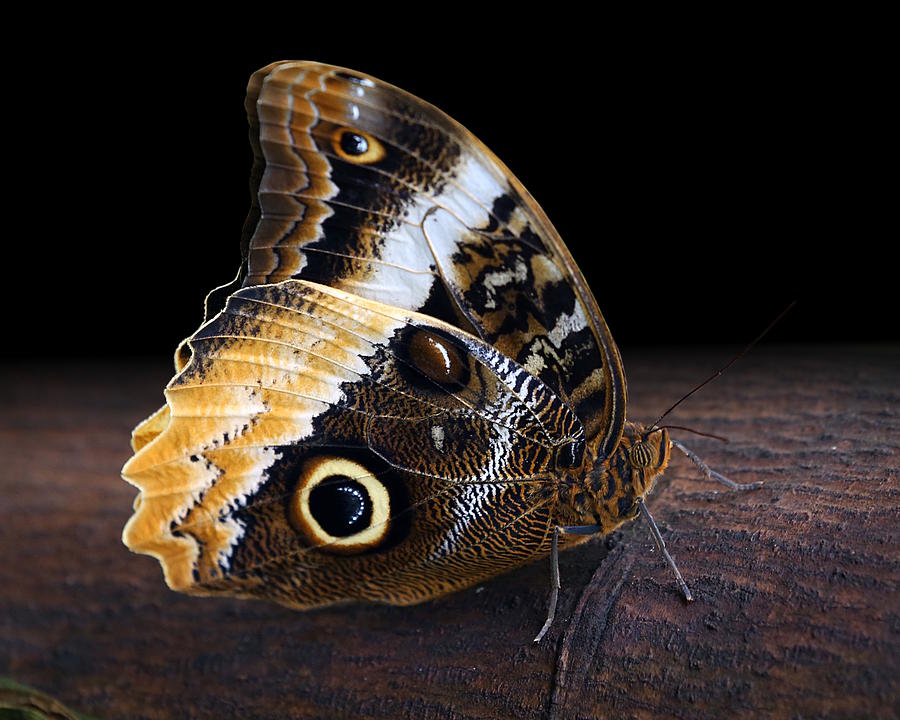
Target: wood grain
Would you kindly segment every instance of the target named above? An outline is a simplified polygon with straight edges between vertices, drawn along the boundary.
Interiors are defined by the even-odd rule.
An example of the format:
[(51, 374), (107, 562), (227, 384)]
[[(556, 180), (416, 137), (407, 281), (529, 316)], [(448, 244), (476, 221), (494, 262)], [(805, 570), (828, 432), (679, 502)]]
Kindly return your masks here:
[[(182, 597), (165, 588), (157, 562), (130, 554), (119, 541), (135, 492), (119, 478), (132, 425), (160, 405), (169, 368), (147, 364), (9, 365), (1, 368), (0, 472), (0, 673), (49, 693), (74, 709), (104, 718), (535, 718), (900, 717), (900, 480), (900, 348), (760, 348), (677, 411), (670, 421), (729, 436), (729, 445), (674, 432), (714, 468), (741, 482), (765, 481), (762, 490), (734, 494), (704, 482), (686, 459), (678, 457), (648, 504), (697, 600), (685, 604), (642, 523), (561, 556), (563, 584), (556, 624), (538, 647), (530, 642), (543, 620), (548, 592), (548, 563), (539, 562), (480, 587), (413, 608), (350, 605), (302, 614), (259, 602)], [(649, 420), (727, 358), (731, 348), (662, 349), (625, 355), (632, 418)]]

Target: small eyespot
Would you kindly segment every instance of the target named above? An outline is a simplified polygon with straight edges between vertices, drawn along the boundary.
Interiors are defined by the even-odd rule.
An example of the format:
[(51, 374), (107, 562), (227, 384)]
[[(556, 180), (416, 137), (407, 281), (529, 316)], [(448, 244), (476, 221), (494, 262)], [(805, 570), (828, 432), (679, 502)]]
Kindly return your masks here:
[(632, 466), (639, 468), (649, 467), (653, 461), (653, 454), (646, 443), (639, 441), (632, 446), (629, 453), (629, 458)]
[(335, 153), (343, 160), (356, 164), (369, 164), (377, 162), (385, 157), (386, 151), (382, 143), (376, 138), (367, 132), (357, 129), (345, 127), (339, 127), (332, 134), (332, 146)]
[(408, 344), (408, 351), (409, 359), (416, 369), (426, 377), (442, 385), (464, 385), (468, 383), (469, 367), (467, 357), (447, 339), (423, 330), (418, 330), (409, 337)]
[(346, 554), (360, 553), (377, 546), (388, 534), (390, 523), (390, 497), (384, 484), (361, 464), (351, 460), (335, 456), (319, 456), (308, 460), (302, 466), (299, 480), (289, 507), (290, 520), (293, 527), (303, 534), (308, 543), (325, 551)]

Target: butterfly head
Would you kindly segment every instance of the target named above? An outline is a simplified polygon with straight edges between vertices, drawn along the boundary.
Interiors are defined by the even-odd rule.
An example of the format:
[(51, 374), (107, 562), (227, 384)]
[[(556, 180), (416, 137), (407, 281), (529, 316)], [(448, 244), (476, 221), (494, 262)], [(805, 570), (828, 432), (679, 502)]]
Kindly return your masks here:
[(651, 490), (655, 479), (663, 473), (669, 461), (671, 444), (666, 429), (648, 428), (638, 425), (628, 424), (622, 439), (621, 452), (627, 455), (627, 463), (635, 495), (643, 496)]
[(593, 468), (588, 474), (587, 483), (577, 489), (570, 500), (576, 515), (574, 524), (603, 526), (604, 532), (610, 532), (622, 523), (632, 519), (639, 513), (638, 499), (650, 492), (656, 479), (663, 474), (669, 462), (671, 443), (666, 429), (653, 428), (627, 422), (621, 440), (613, 454)]

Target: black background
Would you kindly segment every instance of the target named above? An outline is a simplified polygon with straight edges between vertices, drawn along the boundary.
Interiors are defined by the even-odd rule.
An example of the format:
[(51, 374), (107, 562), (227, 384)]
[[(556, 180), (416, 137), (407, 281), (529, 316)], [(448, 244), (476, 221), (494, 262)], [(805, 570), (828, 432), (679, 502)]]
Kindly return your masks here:
[(391, 82), (437, 105), (477, 135), (506, 163), (543, 207), (578, 261), (620, 346), (748, 342), (794, 298), (799, 302), (765, 342), (833, 342), (897, 340), (892, 275), (895, 235), (880, 224), (889, 198), (882, 136), (886, 93), (873, 78), (880, 65), (878, 47), (849, 46), (840, 35), (821, 36), (805, 22), (738, 33), (733, 25), (668, 32), (663, 19), (649, 34), (641, 23), (619, 24), (594, 18), (525, 17), (525, 29), (482, 28), (450, 19), (396, 34), (350, 11), (313, 23), (303, 14), (271, 21), (271, 34), (254, 22), (229, 34), (201, 26), (181, 30), (136, 20), (115, 32), (65, 36), (16, 68), (8, 92), (12, 117), (9, 208), (5, 358), (165, 356), (200, 323), (205, 292), (233, 277), (239, 262), (238, 243), (249, 203), (248, 176), (251, 163), (243, 101), (247, 78), (257, 68), (278, 59), (314, 59), (351, 67)]

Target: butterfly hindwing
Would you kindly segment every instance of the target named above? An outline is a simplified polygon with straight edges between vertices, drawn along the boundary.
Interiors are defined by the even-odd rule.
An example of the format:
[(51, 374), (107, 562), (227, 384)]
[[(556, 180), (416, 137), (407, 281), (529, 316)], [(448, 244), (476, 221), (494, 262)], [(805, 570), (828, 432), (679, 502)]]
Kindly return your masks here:
[[(524, 561), (545, 544), (548, 525), (547, 488), (558, 466), (584, 450), (582, 424), (552, 391), (492, 347), (444, 322), (305, 281), (286, 281), (279, 284), (248, 287), (232, 295), (223, 311), (190, 338), (191, 360), (167, 387), (168, 423), (124, 468), (125, 477), (142, 488), (140, 507), (124, 533), (129, 547), (161, 558), (171, 586), (188, 591), (262, 594), (300, 607), (354, 597), (411, 601)], [(385, 525), (371, 540), (335, 541), (339, 536), (321, 532), (313, 504), (296, 509), (305, 481), (317, 463), (333, 475), (363, 482), (359, 491), (370, 495), (374, 523)], [(346, 568), (338, 597), (300, 579), (320, 571), (322, 566)], [(464, 575), (445, 574), (447, 564), (472, 565)], [(388, 513), (378, 521), (377, 499), (383, 488)], [(399, 578), (418, 578), (403, 595)], [(478, 549), (485, 542), (496, 544), (494, 554)]]

